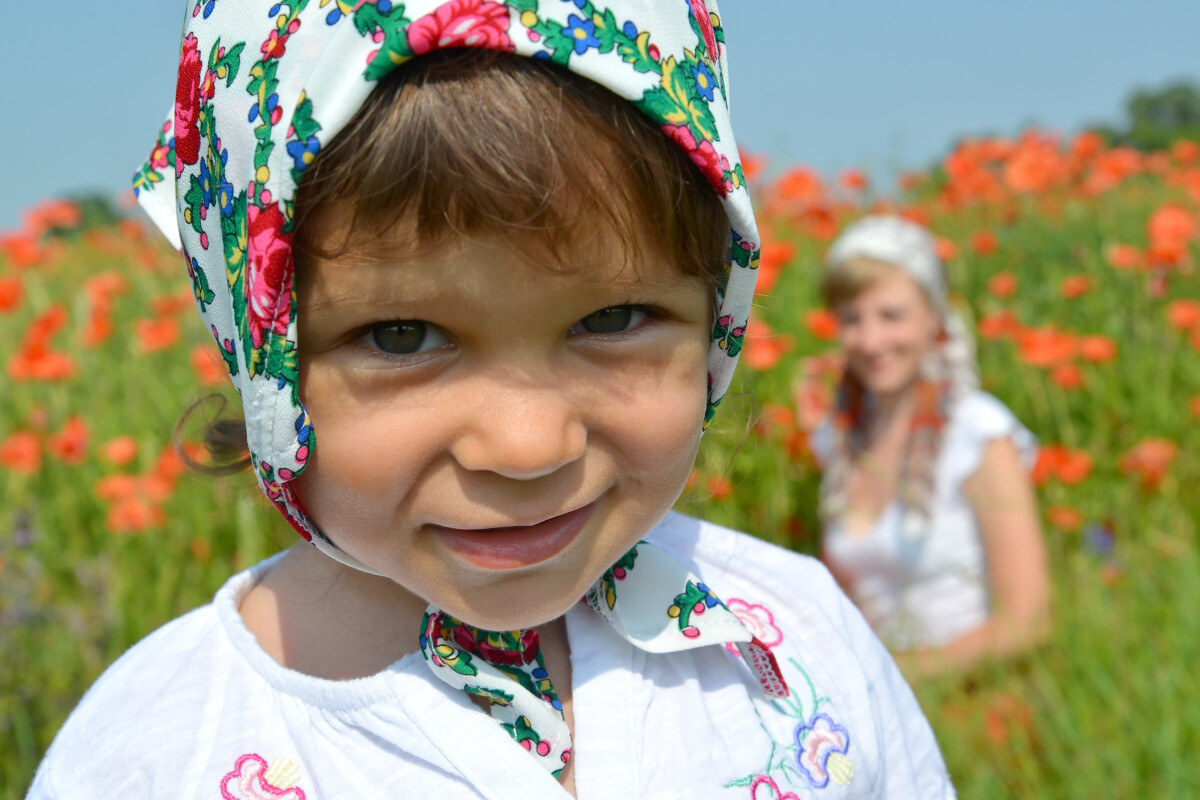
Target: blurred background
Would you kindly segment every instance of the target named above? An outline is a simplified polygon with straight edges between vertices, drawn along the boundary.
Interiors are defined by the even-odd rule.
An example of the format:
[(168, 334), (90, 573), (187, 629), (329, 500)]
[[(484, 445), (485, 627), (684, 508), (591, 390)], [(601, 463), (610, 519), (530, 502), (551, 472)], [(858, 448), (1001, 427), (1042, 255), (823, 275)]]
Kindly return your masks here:
[[(963, 798), (1190, 796), (1200, 787), (1200, 684), (1190, 666), (1200, 657), (1200, 281), (1195, 270), (1200, 210), (1200, 3), (1170, 0), (979, 4), (725, 0), (721, 7), (731, 59), (734, 117), (765, 234), (757, 309), (728, 411), (719, 415), (680, 508), (807, 553), (816, 552), (816, 473), (805, 434), (829, 404), (836, 321), (819, 308), (815, 277), (830, 239), (869, 209), (896, 211), (929, 226), (939, 237), (958, 303), (975, 326), (984, 388), (1000, 397), (1040, 437), (1044, 453), (1034, 473), (1055, 579), (1055, 634), (1034, 656), (916, 687)], [(129, 645), (167, 620), (206, 601), (228, 576), (292, 542), (247, 476), (219, 480), (188, 475), (170, 445), (172, 428), (188, 402), (227, 383), (197, 318), (179, 258), (140, 225), (126, 188), (172, 103), (182, 6), (173, 0), (131, 0), (67, 11), (57, 4), (15, 4), (1, 27), (0, 148), (0, 361), (6, 388), (0, 395), (0, 799), (20, 797), (59, 725), (91, 681)]]

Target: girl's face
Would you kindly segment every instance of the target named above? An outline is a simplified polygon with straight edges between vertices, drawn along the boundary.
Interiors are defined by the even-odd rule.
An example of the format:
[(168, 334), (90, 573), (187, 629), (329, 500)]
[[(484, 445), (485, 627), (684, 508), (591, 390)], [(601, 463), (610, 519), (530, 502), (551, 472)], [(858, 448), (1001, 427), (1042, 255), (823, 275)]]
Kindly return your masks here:
[(866, 390), (880, 396), (889, 396), (905, 391), (917, 379), (923, 357), (933, 344), (940, 327), (939, 320), (919, 284), (899, 268), (891, 268), (853, 297), (834, 308), (839, 320), (839, 335), (849, 368)]
[[(494, 631), (533, 627), (557, 617), (583, 596), (589, 586), (666, 513), (681, 491), (696, 455), (704, 412), (712, 294), (699, 279), (678, 275), (643, 231), (640, 264), (621, 258), (580, 269), (551, 270), (509, 243), (483, 238), (434, 249), (418, 258), (312, 260), (298, 274), (301, 390), (319, 441), (296, 487), (311, 518), (338, 546), (404, 588), (469, 623)], [(581, 257), (623, 252), (618, 241), (579, 248)]]

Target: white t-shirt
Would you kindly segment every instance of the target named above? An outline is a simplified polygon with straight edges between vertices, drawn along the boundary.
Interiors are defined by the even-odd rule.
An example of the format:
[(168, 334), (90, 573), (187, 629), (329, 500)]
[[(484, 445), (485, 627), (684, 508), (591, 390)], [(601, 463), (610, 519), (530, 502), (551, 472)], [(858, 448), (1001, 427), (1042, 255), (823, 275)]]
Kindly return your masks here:
[[(820, 563), (724, 528), (672, 513), (646, 538), (677, 556), (714, 589), (776, 655), (792, 693), (780, 702), (767, 700), (745, 664), (720, 645), (655, 656), (633, 648), (586, 605), (576, 605), (566, 616), (573, 672), (575, 775), (578, 798), (595, 798), (947, 798), (955, 796), (931, 729), (890, 657)], [(489, 716), (433, 675), (417, 651), (372, 677), (341, 682), (318, 679), (282, 667), (261, 649), (237, 612), (239, 602), (270, 565), (269, 561), (231, 579), (210, 604), (168, 624), (125, 653), (94, 685), (60, 731), (39, 769), (29, 798), (324, 798), (566, 798), (563, 788)]]
[[(1037, 456), (1037, 440), (1000, 400), (977, 390), (964, 397), (948, 420), (935, 469), (936, 488), (930, 528), (924, 537), (906, 538), (902, 531), (903, 504), (893, 499), (868, 532), (850, 533), (833, 521), (823, 531), (824, 555), (831, 565), (850, 580), (849, 593), (883, 641), (898, 649), (938, 647), (982, 625), (991, 614), (985, 555), (974, 510), (962, 490), (964, 482), (977, 471), (989, 441), (1010, 437), (1027, 467), (1031, 468)], [(826, 420), (811, 434), (811, 448), (819, 461), (826, 464), (832, 456), (833, 438), (832, 421)]]

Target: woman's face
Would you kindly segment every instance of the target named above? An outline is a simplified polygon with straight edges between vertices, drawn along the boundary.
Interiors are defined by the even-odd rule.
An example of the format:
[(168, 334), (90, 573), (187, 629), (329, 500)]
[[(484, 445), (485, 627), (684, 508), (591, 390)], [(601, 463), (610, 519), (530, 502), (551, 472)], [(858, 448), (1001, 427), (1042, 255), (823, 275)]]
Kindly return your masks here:
[(909, 275), (898, 268), (890, 268), (853, 298), (839, 304), (834, 310), (840, 322), (839, 337), (846, 357), (847, 367), (867, 391), (881, 397), (893, 396), (906, 390), (917, 378), (923, 358), (933, 344), (940, 329), (939, 319), (920, 286)]

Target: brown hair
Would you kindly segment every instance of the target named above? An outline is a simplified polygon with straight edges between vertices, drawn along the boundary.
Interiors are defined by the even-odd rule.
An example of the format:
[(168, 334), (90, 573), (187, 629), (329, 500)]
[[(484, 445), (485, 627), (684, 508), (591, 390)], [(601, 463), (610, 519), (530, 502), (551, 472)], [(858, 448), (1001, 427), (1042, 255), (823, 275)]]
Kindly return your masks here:
[[(551, 268), (604, 232), (615, 234), (633, 263), (650, 255), (637, 252), (636, 235), (639, 229), (656, 237), (670, 263), (685, 274), (699, 276), (714, 290), (724, 278), (730, 231), (720, 198), (686, 154), (629, 102), (592, 81), (545, 62), (501, 52), (472, 49), (452, 49), (425, 55), (393, 71), (378, 85), (356, 115), (320, 153), (299, 184), (296, 209), (296, 246), (301, 271), (306, 253), (333, 258), (352, 249), (369, 251), (403, 221), (414, 223), (414, 249), (435, 246), (461, 234), (497, 236), (540, 250)], [(327, 236), (326, 210), (335, 210), (341, 237)]]
[[(473, 49), (450, 49), (421, 56), (393, 71), (381, 81), (348, 124), (324, 147), (302, 177), (296, 194), (294, 250), (299, 272), (308, 256), (327, 258), (396, 246), (392, 234), (401, 222), (412, 224), (414, 249), (435, 246), (463, 234), (498, 236), (547, 256), (547, 267), (569, 266), (567, 254), (593, 251), (597, 236), (615, 234), (631, 264), (662, 255), (682, 274), (700, 277), (715, 295), (726, 277), (730, 227), (719, 196), (686, 154), (629, 102), (596, 83), (554, 65), (506, 53)], [(247, 464), (245, 427), (241, 419), (214, 419), (204, 425), (204, 444), (214, 463), (199, 464), (182, 450), (180, 431), (204, 400), (188, 409), (176, 430), (176, 449), (191, 467), (224, 475)], [(662, 253), (639, 253), (638, 232), (656, 238)]]
[[(881, 279), (897, 272), (903, 272), (902, 268), (888, 262), (863, 256), (855, 256), (832, 265), (824, 271), (821, 282), (820, 292), (826, 307), (832, 309), (854, 298)], [(921, 294), (925, 294), (923, 286)]]

